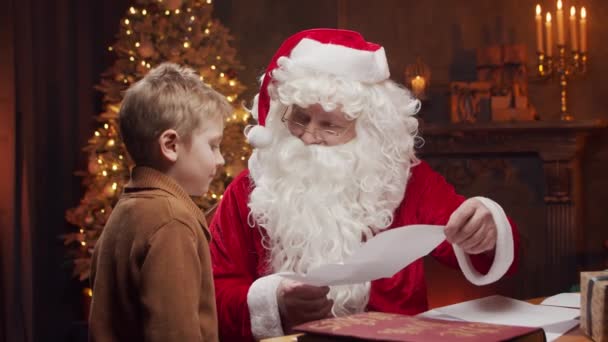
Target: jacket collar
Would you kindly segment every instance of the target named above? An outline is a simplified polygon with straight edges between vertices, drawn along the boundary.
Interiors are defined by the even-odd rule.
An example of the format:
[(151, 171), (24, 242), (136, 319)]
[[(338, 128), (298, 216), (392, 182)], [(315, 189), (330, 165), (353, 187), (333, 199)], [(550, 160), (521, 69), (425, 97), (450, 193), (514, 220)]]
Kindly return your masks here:
[(182, 202), (195, 216), (208, 233), (207, 223), (204, 215), (202, 211), (195, 203), (188, 194), (175, 180), (159, 171), (149, 167), (137, 166), (131, 170), (131, 180), (126, 184), (125, 188), (136, 191), (142, 189), (159, 189), (168, 193)]

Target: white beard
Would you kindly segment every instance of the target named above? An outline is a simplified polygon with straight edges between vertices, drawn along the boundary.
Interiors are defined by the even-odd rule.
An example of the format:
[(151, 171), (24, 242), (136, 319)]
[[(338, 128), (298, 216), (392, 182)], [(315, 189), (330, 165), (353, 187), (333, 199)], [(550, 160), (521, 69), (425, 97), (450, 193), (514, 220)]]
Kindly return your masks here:
[[(249, 203), (251, 214), (250, 219), (263, 228), (263, 245), (270, 253), (268, 262), (269, 273), (289, 271), (306, 274), (310, 269), (326, 263), (341, 262), (366, 240), (392, 224), (393, 212), (403, 199), (411, 163), (403, 161), (394, 162), (374, 144), (357, 138), (347, 144), (329, 147), (315, 145), (307, 146), (284, 130), (274, 129), (274, 143), (267, 148), (255, 150), (249, 162), (251, 177), (255, 185)], [(328, 296), (334, 300), (332, 312), (336, 317), (364, 311), (369, 299), (370, 283), (332, 287)]]

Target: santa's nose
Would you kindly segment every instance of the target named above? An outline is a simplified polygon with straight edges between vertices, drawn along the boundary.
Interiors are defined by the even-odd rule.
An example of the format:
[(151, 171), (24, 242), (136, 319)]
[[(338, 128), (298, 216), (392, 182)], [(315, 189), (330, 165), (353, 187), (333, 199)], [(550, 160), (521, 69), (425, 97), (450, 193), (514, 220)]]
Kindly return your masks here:
[(322, 141), (322, 139), (318, 138), (317, 135), (312, 132), (308, 130), (307, 130), (303, 132), (303, 133), (299, 138), (305, 145), (320, 144)]

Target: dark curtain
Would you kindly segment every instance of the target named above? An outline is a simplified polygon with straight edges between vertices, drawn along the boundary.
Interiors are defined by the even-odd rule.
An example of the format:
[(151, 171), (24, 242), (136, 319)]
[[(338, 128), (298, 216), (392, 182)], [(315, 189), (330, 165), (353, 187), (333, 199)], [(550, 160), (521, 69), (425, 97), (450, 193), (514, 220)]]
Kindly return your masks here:
[(0, 296), (1, 316), (0, 338), (4, 341), (64, 341), (77, 340), (78, 323), (84, 316), (81, 303), (81, 284), (71, 277), (71, 267), (65, 256), (65, 249), (59, 236), (73, 228), (66, 223), (64, 216), (66, 209), (77, 205), (83, 192), (80, 179), (73, 175), (75, 170), (86, 169), (86, 155), (81, 151), (96, 126), (95, 115), (101, 110), (101, 95), (92, 88), (99, 80), (102, 71), (114, 61), (106, 47), (113, 42), (120, 18), (129, 6), (129, 1), (9, 0), (2, 19), (11, 22), (13, 39), (7, 41), (13, 47), (2, 51), (14, 52), (14, 120), (13, 128), (15, 139), (14, 158), (9, 160), (14, 188), (14, 218), (2, 226), (2, 236)]

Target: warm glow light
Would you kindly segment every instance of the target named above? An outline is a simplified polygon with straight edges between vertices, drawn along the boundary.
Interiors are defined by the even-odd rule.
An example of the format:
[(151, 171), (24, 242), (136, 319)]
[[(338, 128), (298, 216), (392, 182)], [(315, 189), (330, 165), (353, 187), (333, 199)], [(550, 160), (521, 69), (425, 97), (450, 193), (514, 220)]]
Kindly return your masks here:
[(86, 242), (85, 241), (81, 241), (81, 245), (84, 246), (86, 246)]
[(210, 30), (207, 28), (206, 30), (205, 28), (205, 32), (204, 30), (205, 34), (210, 34)]
[(577, 16), (576, 15), (576, 8), (573, 6), (571, 6), (570, 12), (570, 16), (573, 17)]
[(165, 13), (165, 15), (170, 15), (170, 11), (168, 10), (166, 10)]
[(175, 11), (175, 14), (179, 14), (180, 12), (179, 8), (178, 10), (177, 8)]
[(109, 46), (108, 49), (108, 51), (113, 51), (113, 47), (111, 46)]
[(585, 7), (582, 7), (581, 9), (580, 16), (581, 14), (581, 19), (585, 19), (586, 17), (587, 16)]
[(560, 10), (562, 9), (563, 5), (561, 0), (558, 0), (557, 3), (557, 9)]
[(88, 296), (88, 297), (92, 297), (93, 293), (91, 288), (87, 288), (83, 289), (84, 294)]
[(136, 42), (135, 45), (135, 47), (140, 47), (140, 43), (138, 42)]
[(109, 141), (108, 139), (108, 146), (113, 146), (115, 145), (115, 141), (114, 139), (110, 139)]
[(184, 48), (189, 48), (190, 46), (189, 42), (184, 42), (183, 45)]
[(115, 171), (118, 169), (118, 165), (117, 164), (113, 164), (112, 166), (112, 170)]
[(121, 155), (119, 155), (119, 159), (122, 160), (123, 158), (123, 156)]
[(102, 173), (102, 174), (105, 178), (107, 175), (107, 171), (103, 170)]
[(223, 77), (221, 78), (225, 77), (225, 75), (222, 71), (222, 73), (220, 73), (220, 77)]
[(190, 19), (192, 21), (196, 20), (195, 19), (195, 16), (191, 16)]
[(137, 11), (136, 10), (134, 7), (130, 7), (130, 13), (132, 14), (136, 14)]
[(101, 159), (100, 158), (97, 160), (98, 164), (102, 164), (103, 163)]
[(211, 4), (212, 2), (212, 0), (207, 0), (207, 4)]
[(128, 29), (126, 32), (127, 35), (130, 35), (131, 33), (130, 29), (129, 31)]
[(216, 70), (216, 66), (214, 65), (213, 64), (210, 68), (213, 70)]
[(129, 19), (125, 19), (124, 22), (126, 25), (129, 25), (130, 22)]
[(233, 80), (230, 80), (229, 83), (230, 86), (235, 86), (236, 84), (237, 83)]
[(537, 4), (536, 7), (536, 13), (537, 15), (541, 15), (542, 11), (540, 4)]
[(136, 59), (132, 56), (128, 59), (132, 62), (136, 61), (134, 60)]
[(217, 55), (219, 56), (216, 56), (216, 58), (218, 61), (221, 60), (221, 56)]
[(142, 13), (144, 16), (147, 15), (147, 11), (148, 10), (144, 9), (143, 8)]
[(117, 184), (115, 181), (112, 185), (112, 189), (115, 190), (117, 189)]
[(100, 133), (97, 131), (96, 132), (95, 130), (94, 135), (98, 137), (100, 136)]
[(84, 229), (80, 229), (79, 232), (82, 234), (84, 234)]
[(109, 127), (109, 126), (106, 122), (104, 125), (104, 129), (108, 129)]
[(546, 22), (551, 22), (551, 13), (547, 12), (546, 17)]

